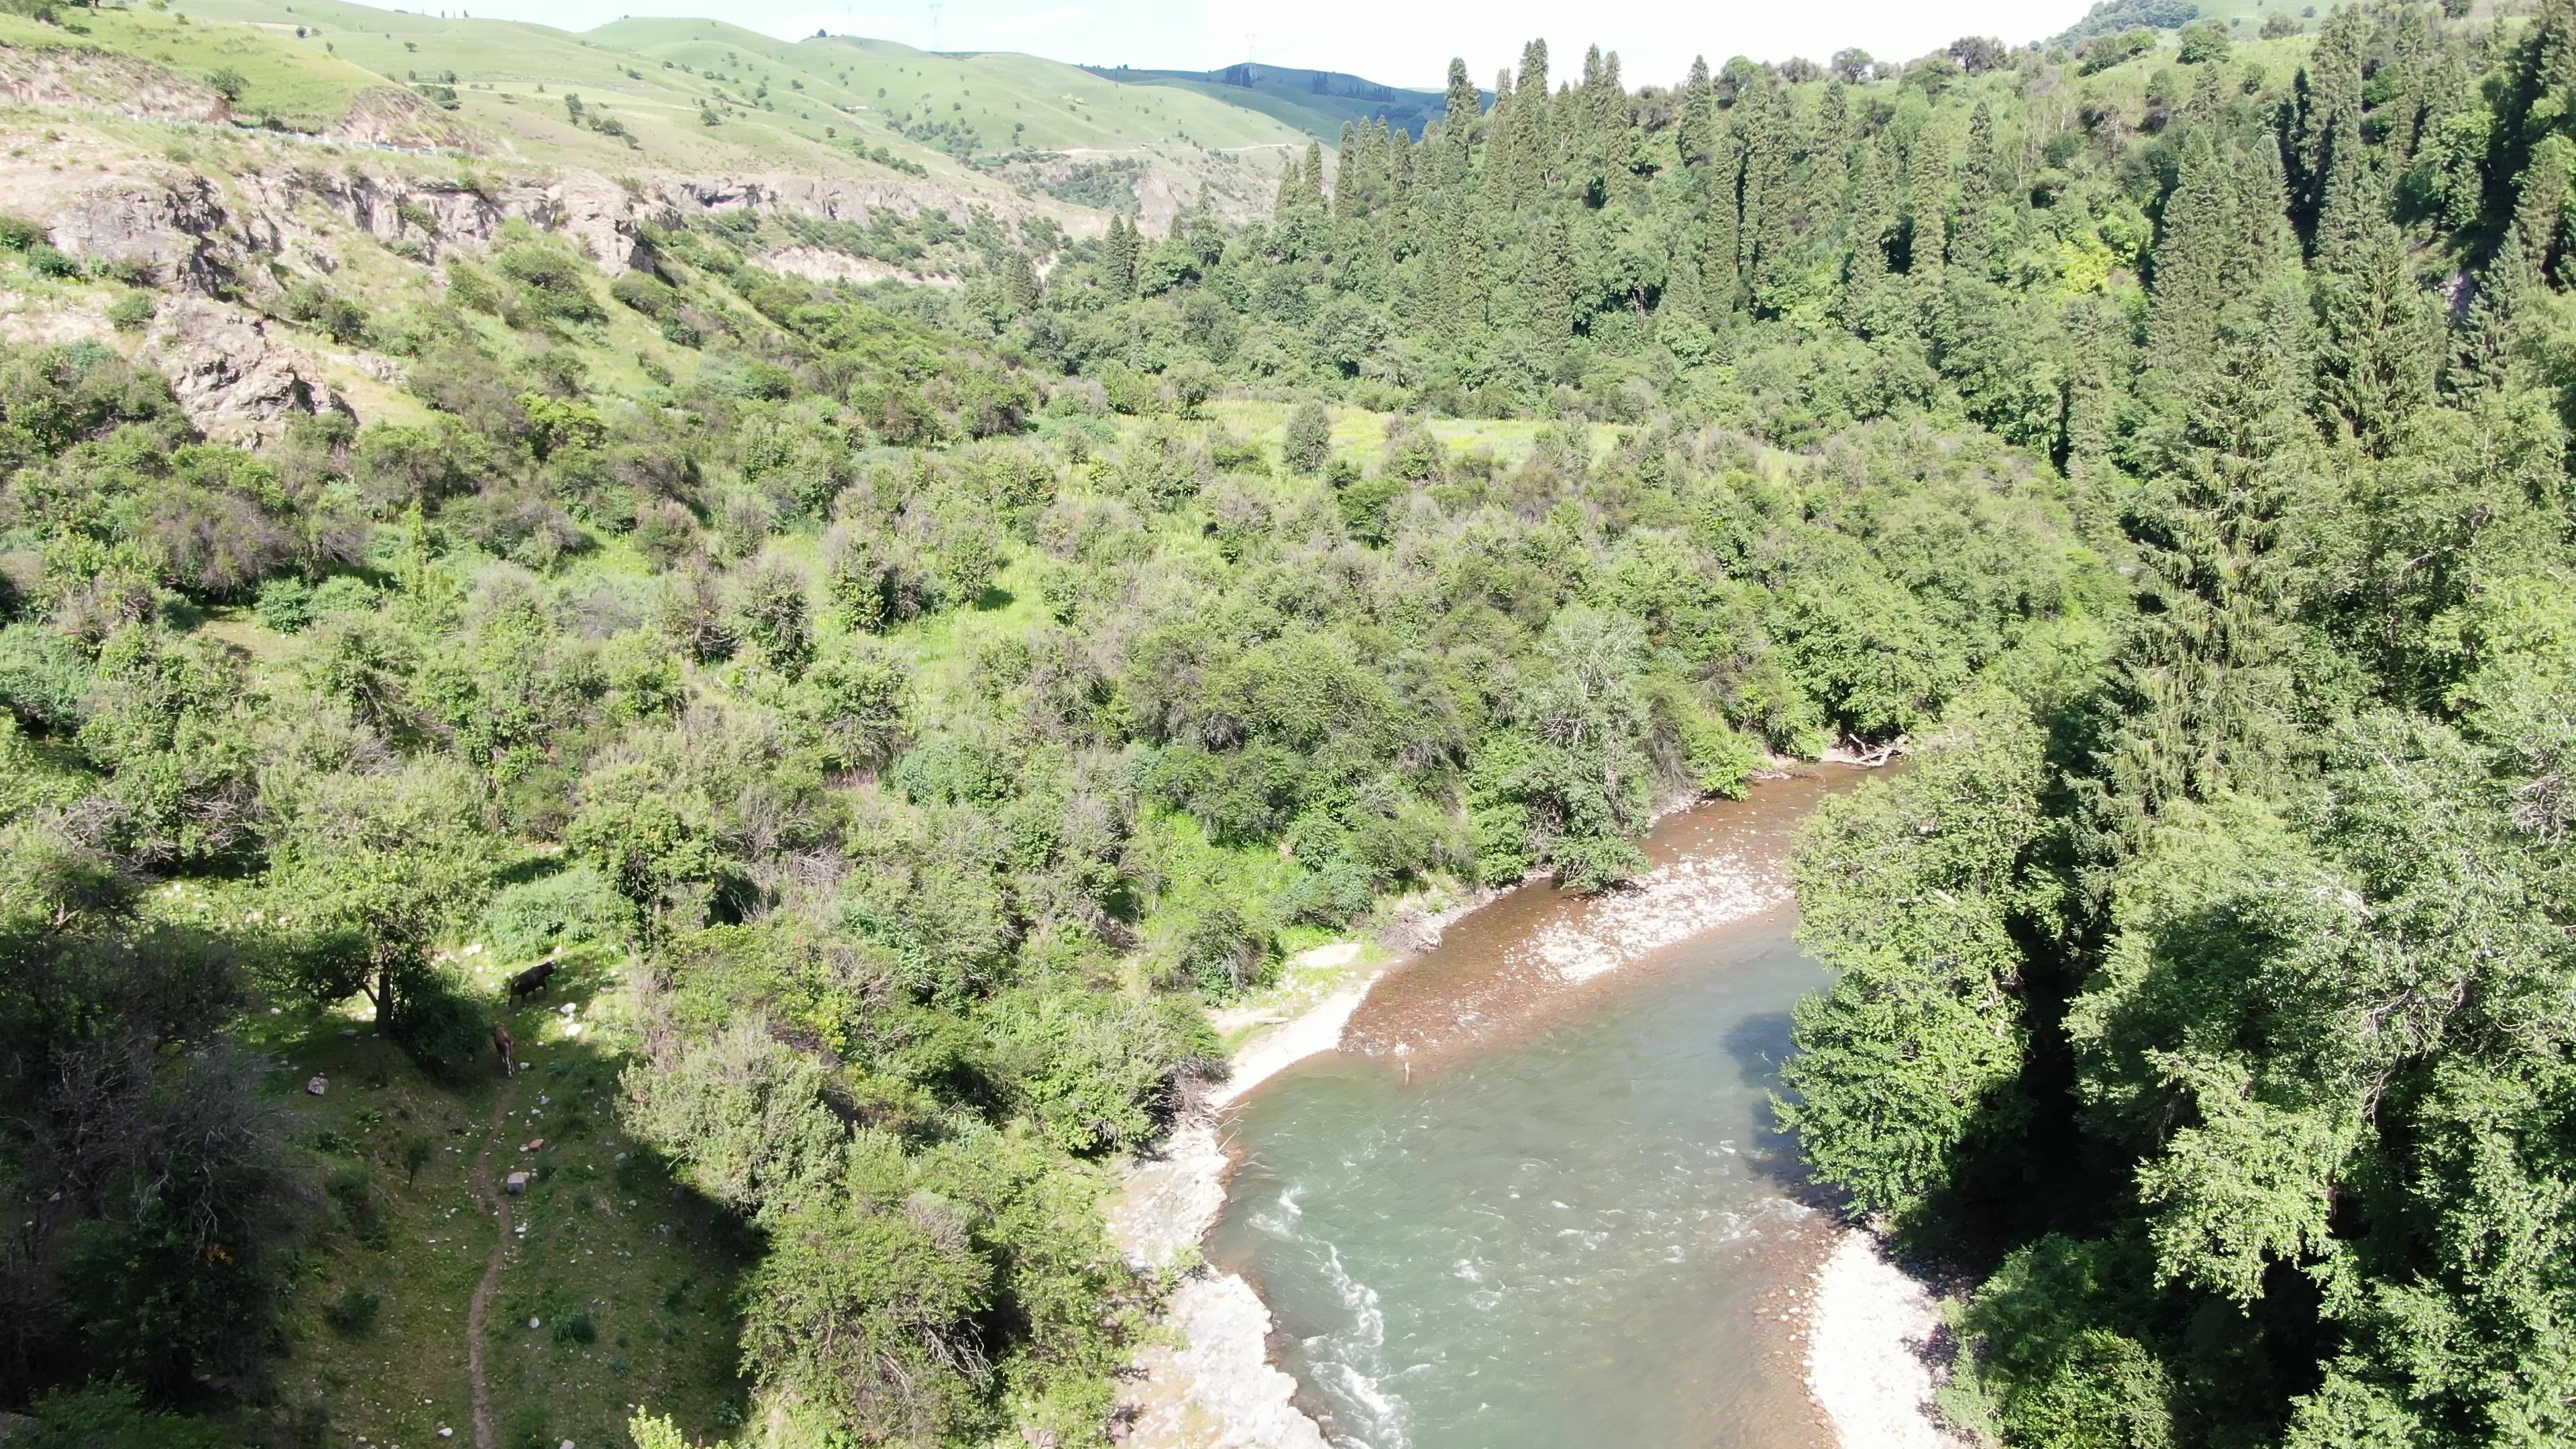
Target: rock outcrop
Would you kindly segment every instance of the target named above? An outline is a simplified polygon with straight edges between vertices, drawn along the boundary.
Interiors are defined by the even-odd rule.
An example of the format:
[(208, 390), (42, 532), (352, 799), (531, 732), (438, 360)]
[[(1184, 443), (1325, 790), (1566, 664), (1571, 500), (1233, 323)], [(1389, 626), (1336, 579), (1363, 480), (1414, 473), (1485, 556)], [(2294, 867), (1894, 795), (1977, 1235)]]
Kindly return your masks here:
[(191, 296), (166, 303), (146, 333), (137, 359), (165, 375), (189, 419), (210, 438), (244, 444), (264, 443), (281, 435), (294, 416), (332, 410), (355, 412), (333, 389), (317, 360), (271, 333), (270, 323), (241, 307)]
[(149, 172), (107, 179), (61, 198), (46, 218), (51, 243), (71, 257), (104, 262), (184, 290), (211, 294), (228, 286), (234, 271), (219, 244), (227, 214), (214, 187), (205, 178), (182, 172)]
[(332, 140), (415, 149), (458, 150), (479, 153), (487, 149), (469, 130), (415, 91), (393, 86), (378, 86), (360, 92), (352, 98), (346, 116), (324, 134)]

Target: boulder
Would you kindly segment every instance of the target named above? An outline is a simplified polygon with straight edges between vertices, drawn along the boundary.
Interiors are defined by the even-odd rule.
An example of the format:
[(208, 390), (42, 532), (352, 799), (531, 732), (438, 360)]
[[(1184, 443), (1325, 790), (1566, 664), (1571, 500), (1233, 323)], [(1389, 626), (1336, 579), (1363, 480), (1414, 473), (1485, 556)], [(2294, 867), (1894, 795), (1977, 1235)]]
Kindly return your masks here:
[(317, 1097), (325, 1095), (327, 1091), (327, 1079), (323, 1076), (317, 1075), (308, 1079), (306, 1086), (308, 1093)]
[(530, 1174), (524, 1171), (510, 1173), (505, 1180), (505, 1190), (512, 1195), (525, 1195), (530, 1182)]

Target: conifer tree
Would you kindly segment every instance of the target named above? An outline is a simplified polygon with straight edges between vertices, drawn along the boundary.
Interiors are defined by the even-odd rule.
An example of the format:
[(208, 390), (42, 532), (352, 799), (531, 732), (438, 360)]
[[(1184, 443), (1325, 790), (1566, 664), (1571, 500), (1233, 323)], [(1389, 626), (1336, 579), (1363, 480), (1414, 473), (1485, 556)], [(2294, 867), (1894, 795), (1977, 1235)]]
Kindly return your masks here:
[(1124, 214), (1113, 215), (1103, 248), (1104, 285), (1113, 298), (1124, 299), (1134, 294), (1140, 249), (1138, 234)]
[(2128, 373), (2125, 340), (2128, 325), (2115, 306), (2100, 296), (2087, 296), (2069, 303), (2063, 329), (2070, 339), (2071, 365), (2067, 371), (2062, 465), (2069, 478), (2089, 482), (2102, 478), (2108, 468), (2118, 422), (2120, 382)]
[(1713, 83), (1704, 57), (1695, 57), (1681, 91), (1680, 113), (1674, 127), (1677, 159), (1684, 167), (1697, 167), (1706, 163), (1714, 149), (1716, 128), (1716, 105)]
[(1471, 146), (1482, 107), (1481, 99), (1462, 58), (1453, 58), (1449, 65), (1444, 97), (1444, 135), (1452, 147), (1463, 153)]
[(1006, 303), (1014, 313), (1024, 312), (1037, 304), (1040, 292), (1039, 277), (1026, 253), (1014, 250), (1009, 255), (1003, 270), (1003, 287)]
[(2104, 765), (2118, 804), (2100, 823), (2113, 839), (2139, 840), (2139, 822), (2179, 799), (2207, 799), (2269, 779), (2288, 766), (2303, 739), (2293, 662), (2299, 644), (2279, 612), (2287, 593), (2287, 561), (2279, 553), (2285, 517), (2312, 475), (2311, 326), (2306, 299), (2297, 285), (2271, 285), (2233, 310), (2227, 338), (2169, 453), (2128, 507), (2127, 529), (2146, 563), (2139, 588), (2145, 606), (2129, 629), (2117, 696), (2123, 717)]
[(2221, 309), (2229, 295), (2232, 274), (2241, 268), (2242, 233), (2236, 213), (2232, 166), (2205, 129), (2197, 130), (2186, 141), (2179, 179), (2164, 205), (2161, 234), (2154, 247), (2148, 335), (2151, 354), (2167, 371), (2205, 366), (2213, 356)]
[(1757, 307), (1769, 307), (1779, 302), (1793, 260), (1790, 254), (1790, 219), (1793, 208), (1789, 101), (1785, 90), (1767, 79), (1744, 103), (1743, 166), (1739, 206), (1738, 271), (1751, 288)]
[(1846, 209), (1850, 176), (1849, 157), (1851, 125), (1846, 87), (1838, 80), (1828, 83), (1819, 99), (1808, 147), (1808, 158), (1805, 209), (1812, 231), (1829, 239)]
[(1870, 333), (1888, 269), (1886, 244), (1895, 222), (1894, 200), (1880, 144), (1862, 145), (1852, 187), (1850, 258), (1846, 269), (1842, 311), (1846, 326), (1864, 337)]
[(1323, 158), (1320, 141), (1310, 140), (1304, 154), (1300, 183), (1303, 200), (1318, 201), (1324, 196), (1325, 176)]
[(2477, 291), (2449, 370), (2447, 384), (2455, 394), (2472, 395), (2502, 385), (2521, 348), (2525, 318), (2535, 284), (2534, 272), (2523, 250), (2519, 233), (2508, 229), (2493, 258), (2479, 276)]
[(1529, 285), (1532, 323), (1543, 340), (1559, 344), (1573, 334), (1577, 316), (1575, 292), (1577, 285), (1576, 264), (1571, 237), (1562, 216), (1550, 215), (1543, 225), (1537, 246), (1533, 250), (1533, 266)]
[(2298, 238), (2293, 226), (2288, 181), (2277, 138), (2268, 131), (2255, 139), (2243, 157), (2237, 189), (2237, 213), (2240, 224), (2240, 253), (2250, 284), (2242, 290), (2251, 291), (2251, 282), (2299, 272), (2303, 265)]
[(1333, 213), (1338, 216), (1349, 217), (1363, 214), (1362, 187), (1359, 183), (1359, 169), (1365, 162), (1361, 144), (1361, 133), (1354, 123), (1346, 120), (1341, 127), (1338, 139), (1331, 199)]
[(1952, 263), (1976, 276), (1984, 277), (1993, 265), (1992, 183), (1995, 155), (1994, 122), (1989, 103), (1979, 100), (1969, 121), (1966, 151), (1959, 168), (1956, 220), (1951, 230), (1947, 255)]
[[(1500, 209), (1516, 209), (1521, 200), (1520, 180), (1523, 125), (1521, 99), (1516, 92), (1512, 74), (1507, 68), (1497, 75), (1494, 105), (1485, 122), (1483, 189), (1489, 203)], [(1460, 177), (1466, 175), (1468, 152), (1460, 149), (1457, 153)]]
[(1731, 117), (1721, 124), (1711, 144), (1711, 159), (1698, 173), (1700, 203), (1703, 214), (1704, 239), (1701, 250), (1703, 281), (1713, 325), (1733, 312), (1740, 302), (1742, 276), (1740, 266), (1741, 231), (1739, 211), (1742, 164), (1741, 137)]
[(1552, 170), (1554, 146), (1548, 51), (1545, 40), (1533, 40), (1525, 46), (1515, 84), (1515, 143), (1510, 191), (1516, 205), (1526, 205), (1537, 197), (1547, 184)]
[(2441, 357), (2440, 319), (2413, 280), (2411, 257), (2403, 235), (2387, 215), (2385, 191), (2374, 166), (2361, 161), (2338, 173), (2320, 228), (2320, 245), (2314, 275), (2319, 321), (2319, 398), (2328, 420), (2346, 425), (2373, 453), (2385, 453), (2416, 408), (2428, 401)]
[(1443, 332), (1454, 344), (1484, 327), (1487, 313), (1486, 258), (1488, 243), (1480, 212), (1464, 188), (1452, 189), (1438, 248), (1440, 321)]
[(1920, 278), (1936, 278), (1944, 266), (1948, 248), (1947, 160), (1935, 136), (1917, 135), (1913, 150), (1905, 156), (1905, 216), (1909, 226), (1907, 254), (1909, 275)]
[(1614, 50), (1603, 55), (1598, 76), (1588, 96), (1586, 109), (1587, 153), (1600, 168), (1608, 190), (1623, 191), (1632, 173), (1628, 166), (1629, 98), (1622, 81), (1619, 55)]
[(2340, 165), (2359, 161), (2363, 99), (2362, 63), (2366, 39), (2364, 12), (2358, 5), (2334, 8), (2321, 27), (2318, 41), (2298, 78), (2297, 134), (2299, 173), (2297, 177), (2300, 229), (2311, 234), (2321, 222), (2334, 172)]
[(2552, 133), (2532, 148), (2529, 161), (2519, 181), (2512, 228), (2528, 265), (2543, 279), (2553, 275), (2553, 263), (2560, 254), (2570, 191), (2571, 170), (2576, 170), (2576, 145), (2563, 134)]

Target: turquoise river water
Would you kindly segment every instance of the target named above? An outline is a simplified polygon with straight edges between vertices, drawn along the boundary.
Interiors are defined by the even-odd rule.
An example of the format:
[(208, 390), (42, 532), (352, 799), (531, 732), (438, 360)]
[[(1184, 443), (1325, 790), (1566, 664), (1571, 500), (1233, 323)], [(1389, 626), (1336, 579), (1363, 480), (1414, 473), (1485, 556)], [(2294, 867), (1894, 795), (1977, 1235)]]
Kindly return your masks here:
[(1251, 1095), (1229, 1123), (1237, 1165), (1208, 1255), (1253, 1282), (1275, 1314), (1274, 1358), (1300, 1382), (1300, 1402), (1338, 1445), (1382, 1449), (1827, 1449), (1831, 1436), (1805, 1394), (1795, 1308), (1825, 1242), (1824, 1219), (1802, 1206), (1792, 1152), (1773, 1130), (1767, 1105), (1794, 1003), (1825, 977), (1797, 948), (1779, 864), (1790, 832), (1822, 794), (1849, 786), (1853, 771), (1766, 784), (1751, 801), (1702, 807), (1668, 820), (1649, 845), (1662, 870), (1633, 898), (1588, 901), (1545, 890), (1522, 890), (1453, 927), (1440, 948), (1382, 981), (1336, 1051), (1298, 1064)]

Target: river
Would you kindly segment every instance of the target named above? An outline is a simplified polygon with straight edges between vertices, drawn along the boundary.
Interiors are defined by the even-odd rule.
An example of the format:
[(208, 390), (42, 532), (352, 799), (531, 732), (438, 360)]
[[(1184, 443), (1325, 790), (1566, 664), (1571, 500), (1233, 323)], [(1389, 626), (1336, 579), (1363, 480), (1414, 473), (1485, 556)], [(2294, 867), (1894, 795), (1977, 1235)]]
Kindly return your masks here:
[(1762, 786), (1749, 801), (1707, 805), (1667, 819), (1648, 844), (1656, 868), (1633, 893), (1588, 899), (1545, 889), (1520, 890), (1451, 928), (1440, 947), (1383, 979), (1344, 1032), (1341, 1047), (1287, 1069), (1240, 1103), (1226, 1126), (1236, 1163), (1207, 1257), (1252, 1283), (1273, 1312), (1272, 1355), (1298, 1382), (1298, 1402), (1338, 1445), (1382, 1449), (1586, 1449), (1597, 1446), (1829, 1449), (1833, 1436), (1804, 1391), (1797, 1308), (1831, 1233), (1824, 1217), (1802, 1206), (1793, 1149), (1772, 1130), (1768, 1104), (1795, 1002), (1827, 978), (1796, 946), (1782, 863), (1793, 828), (1824, 794), (1851, 786), (1859, 771), (1825, 771)]

